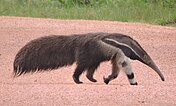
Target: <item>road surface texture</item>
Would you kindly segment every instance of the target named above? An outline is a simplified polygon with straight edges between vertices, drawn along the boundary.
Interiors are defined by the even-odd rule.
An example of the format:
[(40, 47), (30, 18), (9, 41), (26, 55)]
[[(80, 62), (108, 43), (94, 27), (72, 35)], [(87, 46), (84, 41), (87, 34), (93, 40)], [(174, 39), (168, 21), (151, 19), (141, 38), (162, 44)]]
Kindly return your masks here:
[[(96, 21), (74, 20), (45, 19), (38, 18), (10, 17), (0, 16), (0, 21), (0, 106), (62, 106), (66, 105), (79, 106), (138, 106), (146, 105), (151, 106), (172, 106), (176, 105), (176, 28), (172, 27), (161, 26), (136, 23), (113, 22), (109, 21)], [(111, 66), (110, 62), (106, 62), (102, 63), (95, 73), (95, 78), (99, 81), (95, 83), (90, 82), (85, 76), (85, 73), (81, 75), (81, 79), (84, 83), (80, 85), (74, 83), (72, 76), (76, 65), (74, 64), (70, 66), (42, 73), (29, 74), (15, 78), (13, 78), (13, 64), (14, 58), (19, 49), (31, 40), (42, 36), (51, 35), (63, 35), (88, 33), (91, 32), (113, 32), (126, 34), (137, 40), (153, 59), (160, 68), (165, 77), (166, 81), (163, 82), (153, 70), (145, 65), (137, 61), (131, 61), (134, 68), (135, 77), (138, 83), (137, 87), (130, 85), (126, 76), (123, 71), (121, 71), (119, 77), (111, 82), (107, 86), (103, 81), (103, 76), (107, 76), (111, 71)]]

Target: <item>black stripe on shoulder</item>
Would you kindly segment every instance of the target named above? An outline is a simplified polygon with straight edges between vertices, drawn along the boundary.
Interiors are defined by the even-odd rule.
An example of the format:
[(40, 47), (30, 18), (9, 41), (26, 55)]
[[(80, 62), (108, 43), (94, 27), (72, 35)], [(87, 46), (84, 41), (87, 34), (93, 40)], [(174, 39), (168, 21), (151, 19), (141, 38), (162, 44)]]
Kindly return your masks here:
[(140, 58), (140, 56), (129, 46), (127, 44), (121, 43), (113, 39), (108, 38), (105, 38), (101, 40), (106, 43), (116, 47), (122, 50), (125, 55), (131, 59), (135, 60)]

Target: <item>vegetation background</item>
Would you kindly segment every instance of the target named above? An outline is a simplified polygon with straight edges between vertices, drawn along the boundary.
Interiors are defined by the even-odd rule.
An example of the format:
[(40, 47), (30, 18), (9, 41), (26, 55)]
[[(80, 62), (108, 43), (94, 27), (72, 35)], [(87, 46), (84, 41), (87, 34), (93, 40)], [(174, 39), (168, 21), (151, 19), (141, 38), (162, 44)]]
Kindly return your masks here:
[(155, 24), (164, 25), (175, 25), (176, 27), (176, 0), (0, 0), (0, 15), (3, 16), (19, 16), (32, 17), (49, 18), (70, 19), (76, 19), (97, 20), (107, 20), (113, 21), (134, 22), (139, 22)]

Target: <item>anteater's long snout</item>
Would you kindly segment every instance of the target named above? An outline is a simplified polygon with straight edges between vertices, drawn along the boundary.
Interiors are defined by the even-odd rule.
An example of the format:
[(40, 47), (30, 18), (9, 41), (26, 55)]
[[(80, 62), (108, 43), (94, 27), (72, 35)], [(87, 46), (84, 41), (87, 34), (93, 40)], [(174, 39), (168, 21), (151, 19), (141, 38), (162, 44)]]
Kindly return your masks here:
[(162, 81), (165, 81), (165, 79), (158, 66), (151, 60), (149, 64), (147, 65), (150, 67), (159, 75)]

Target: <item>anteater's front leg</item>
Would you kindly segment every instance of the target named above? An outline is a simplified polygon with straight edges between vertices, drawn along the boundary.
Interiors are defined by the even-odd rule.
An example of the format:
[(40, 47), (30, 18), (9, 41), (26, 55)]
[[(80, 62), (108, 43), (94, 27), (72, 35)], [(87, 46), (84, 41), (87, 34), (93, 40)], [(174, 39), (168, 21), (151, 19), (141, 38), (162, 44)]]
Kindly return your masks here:
[(123, 68), (125, 73), (126, 74), (131, 85), (137, 85), (137, 83), (134, 78), (134, 74), (133, 71), (129, 58), (124, 55), (124, 54), (120, 52), (119, 51), (117, 55), (116, 53), (115, 60), (112, 60), (113, 64), (112, 65), (112, 74), (110, 75), (106, 78), (104, 76), (104, 82), (107, 84), (112, 80), (116, 78), (118, 75), (121, 68)]
[(125, 74), (126, 74), (129, 81), (131, 85), (137, 85), (139, 84), (135, 81), (134, 76), (133, 69), (130, 62), (129, 58), (125, 58), (127, 59), (122, 63), (122, 67), (124, 70)]
[(107, 78), (103, 77), (105, 83), (107, 84), (112, 80), (116, 78), (117, 78), (118, 75), (120, 71), (120, 67), (117, 65), (116, 60), (117, 59), (112, 59), (112, 71), (111, 76), (110, 74)]

